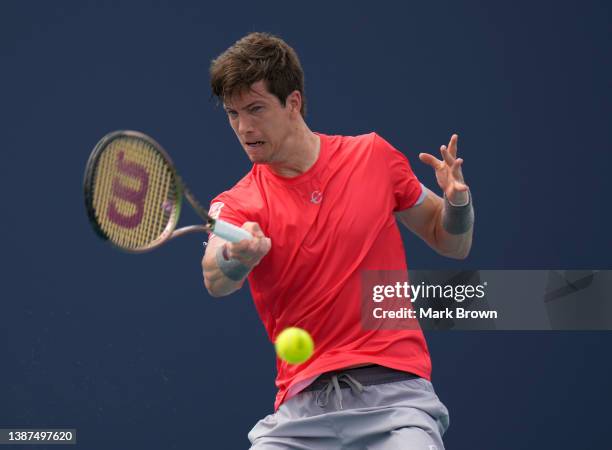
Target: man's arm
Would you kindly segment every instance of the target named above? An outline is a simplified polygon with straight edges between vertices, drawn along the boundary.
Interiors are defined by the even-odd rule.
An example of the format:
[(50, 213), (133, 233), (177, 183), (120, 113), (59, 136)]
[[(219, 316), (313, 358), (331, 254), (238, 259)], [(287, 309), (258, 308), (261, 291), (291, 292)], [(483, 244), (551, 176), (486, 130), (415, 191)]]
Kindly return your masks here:
[(420, 160), (434, 169), (438, 184), (444, 193), (444, 199), (424, 187), (425, 193), (424, 201), (419, 205), (397, 213), (397, 218), (435, 250), (442, 255), (458, 259), (465, 259), (470, 252), (472, 241), (474, 216), (471, 195), (463, 177), (462, 168), (463, 160), (457, 157), (457, 146), (458, 136), (454, 133), (449, 142), (448, 147), (443, 145), (440, 149), (443, 160), (439, 160), (432, 155), (425, 153), (419, 155)]
[[(425, 198), (421, 204), (400, 212), (396, 213), (396, 217), (409, 229), (416, 234), (438, 253), (444, 256), (457, 259), (466, 259), (471, 249), (473, 230), (473, 212), (469, 211), (472, 207), (470, 198), (469, 205), (454, 207), (424, 186), (425, 192)], [(460, 217), (466, 215), (465, 219)], [(472, 219), (469, 218), (470, 212)]]
[(241, 241), (237, 243), (231, 243), (217, 236), (209, 240), (202, 262), (204, 282), (209, 294), (214, 297), (226, 296), (241, 288), (247, 276), (250, 272), (271, 249), (271, 241), (263, 233), (258, 224), (253, 222), (247, 222), (240, 227), (250, 232), (254, 239)]

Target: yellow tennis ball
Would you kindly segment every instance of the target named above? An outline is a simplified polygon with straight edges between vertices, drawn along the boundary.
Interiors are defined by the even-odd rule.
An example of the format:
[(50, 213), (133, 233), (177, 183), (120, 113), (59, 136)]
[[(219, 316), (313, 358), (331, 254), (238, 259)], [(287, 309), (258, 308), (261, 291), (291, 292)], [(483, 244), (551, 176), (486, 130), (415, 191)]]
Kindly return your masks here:
[(314, 343), (309, 333), (301, 328), (294, 327), (290, 327), (283, 330), (277, 337), (275, 343), (276, 352), (279, 358), (291, 364), (299, 364), (304, 362), (310, 358), (314, 350)]

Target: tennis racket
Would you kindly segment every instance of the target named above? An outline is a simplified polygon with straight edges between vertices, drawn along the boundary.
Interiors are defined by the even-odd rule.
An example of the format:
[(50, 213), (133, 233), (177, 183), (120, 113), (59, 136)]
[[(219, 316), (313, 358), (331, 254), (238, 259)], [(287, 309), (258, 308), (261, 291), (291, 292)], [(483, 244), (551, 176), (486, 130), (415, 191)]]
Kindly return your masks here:
[[(94, 148), (87, 163), (84, 179), (85, 204), (90, 223), (99, 236), (121, 250), (137, 253), (149, 251), (162, 245), (171, 239), (193, 232), (212, 232), (223, 239), (234, 242), (253, 238), (249, 232), (226, 222), (212, 218), (191, 193), (180, 178), (169, 156), (157, 142), (144, 134), (133, 131), (115, 131), (104, 136)], [(194, 225), (176, 229), (184, 197), (204, 221), (204, 225)]]

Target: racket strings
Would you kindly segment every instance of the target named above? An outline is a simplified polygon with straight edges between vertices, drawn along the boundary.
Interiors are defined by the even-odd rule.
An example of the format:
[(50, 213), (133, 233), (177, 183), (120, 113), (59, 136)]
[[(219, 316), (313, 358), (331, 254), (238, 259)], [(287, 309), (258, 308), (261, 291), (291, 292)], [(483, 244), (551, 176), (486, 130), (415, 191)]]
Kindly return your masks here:
[[(143, 154), (146, 162), (146, 166), (152, 168), (148, 173), (153, 176), (148, 189), (152, 189), (150, 198), (162, 200), (157, 202), (159, 207), (159, 212), (163, 211), (163, 203), (167, 196), (160, 197), (162, 193), (159, 180), (164, 181), (161, 177), (162, 168), (164, 165), (156, 161), (155, 154), (145, 148), (144, 142), (138, 140), (137, 145)], [(154, 233), (158, 232), (161, 233), (164, 229), (159, 227), (160, 221), (160, 214), (155, 214), (155, 210), (150, 213), (146, 212), (143, 218), (145, 222), (145, 229)], [(154, 237), (160, 236), (154, 234)]]
[(93, 194), (97, 222), (111, 241), (121, 247), (131, 249), (145, 248), (161, 237), (174, 225), (169, 222), (176, 219), (177, 200), (176, 181), (173, 171), (166, 161), (150, 143), (138, 138), (127, 136), (122, 136), (110, 142), (101, 153), (95, 176)]

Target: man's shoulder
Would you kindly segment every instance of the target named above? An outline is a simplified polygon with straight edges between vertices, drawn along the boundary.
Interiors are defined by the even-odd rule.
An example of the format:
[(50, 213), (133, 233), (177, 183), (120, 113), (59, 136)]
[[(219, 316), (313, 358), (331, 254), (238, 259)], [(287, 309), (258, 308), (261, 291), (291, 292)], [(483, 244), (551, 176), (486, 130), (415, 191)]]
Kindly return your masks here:
[(375, 132), (369, 132), (369, 133), (354, 135), (328, 135), (326, 136), (328, 144), (332, 154), (336, 153), (338, 154), (351, 155), (356, 156), (371, 151), (378, 136)]
[(328, 139), (330, 143), (340, 145), (357, 145), (365, 143), (372, 143), (377, 135), (377, 133), (373, 131), (366, 133), (362, 134), (350, 135), (343, 135), (339, 134), (335, 135), (324, 135)]
[(327, 137), (329, 143), (330, 153), (338, 158), (342, 161), (349, 159), (360, 160), (364, 158), (373, 158), (380, 159), (386, 153), (385, 151), (393, 148), (379, 133), (372, 131), (368, 133), (356, 135), (336, 135)]
[(223, 207), (223, 213), (218, 216), (220, 218), (236, 225), (240, 225), (246, 221), (254, 221), (263, 226), (266, 222), (267, 212), (268, 206), (265, 200), (265, 193), (260, 189), (265, 189), (257, 179), (258, 175), (256, 170), (251, 170), (232, 187), (216, 196), (211, 202), (211, 209), (214, 211), (220, 211)]
[(251, 170), (238, 181), (233, 186), (217, 195), (214, 201), (222, 201), (227, 202), (231, 200), (240, 201), (247, 199), (253, 196), (254, 192), (257, 188), (256, 184), (254, 181), (253, 171)]

